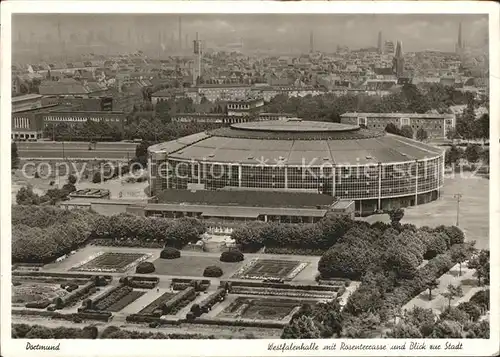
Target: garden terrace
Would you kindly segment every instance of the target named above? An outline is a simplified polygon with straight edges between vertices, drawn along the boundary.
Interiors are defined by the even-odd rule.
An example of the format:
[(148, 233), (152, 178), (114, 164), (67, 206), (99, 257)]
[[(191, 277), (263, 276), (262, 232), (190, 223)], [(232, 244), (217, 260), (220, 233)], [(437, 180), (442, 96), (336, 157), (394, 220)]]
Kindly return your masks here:
[(26, 307), (43, 308), (50, 307), (59, 309), (71, 306), (97, 291), (96, 286), (107, 285), (112, 278), (108, 276), (97, 277), (89, 275), (57, 273), (33, 272), (14, 272), (13, 276), (12, 301), (13, 306), (19, 306), (25, 304)]
[(109, 252), (99, 252), (96, 254), (79, 263), (70, 270), (75, 271), (105, 272), (125, 272), (149, 257), (149, 254), (135, 253)]
[(110, 291), (102, 296), (96, 301), (91, 304), (92, 310), (100, 311), (104, 311), (117, 312), (121, 310), (136, 300), (140, 297), (146, 293), (142, 291), (137, 291), (132, 288), (128, 286), (120, 285), (120, 286)]
[(276, 279), (291, 280), (303, 270), (309, 263), (303, 263), (299, 261), (264, 259), (256, 258), (246, 264), (231, 277), (233, 278), (259, 280), (271, 278)]
[(315, 304), (316, 301), (269, 298), (238, 297), (215, 316), (218, 318), (227, 318), (237, 320), (243, 319), (252, 320), (270, 320), (279, 321), (284, 320), (287, 316), (291, 317), (299, 307), (306, 303)]
[(151, 315), (165, 303), (170, 300), (170, 299), (176, 295), (176, 293), (170, 293), (168, 292), (163, 294), (158, 298), (148, 305), (143, 309), (139, 311), (138, 315)]
[(195, 287), (188, 287), (172, 297), (161, 306), (162, 311), (162, 315), (174, 315), (190, 303), (200, 294), (196, 292)]
[(56, 297), (63, 297), (67, 295), (68, 291), (64, 289), (57, 283), (52, 283), (24, 281), (22, 283), (17, 280), (13, 280), (12, 295), (12, 306), (23, 306), (30, 307), (34, 303), (48, 302), (47, 307)]

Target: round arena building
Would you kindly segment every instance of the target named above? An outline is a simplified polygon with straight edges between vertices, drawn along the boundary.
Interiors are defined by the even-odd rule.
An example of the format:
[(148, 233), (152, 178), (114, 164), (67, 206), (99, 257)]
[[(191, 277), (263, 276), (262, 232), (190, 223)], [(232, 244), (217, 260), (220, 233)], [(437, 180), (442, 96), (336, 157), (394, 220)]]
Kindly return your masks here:
[(358, 214), (364, 215), (397, 207), (403, 207), (430, 202), (438, 198), (444, 181), (444, 150), (404, 137), (366, 129), (358, 126), (335, 123), (308, 121), (293, 119), (239, 123), (226, 127), (199, 133), (149, 147), (150, 194), (154, 195), (167, 189), (206, 190), (257, 190), (314, 192), (330, 195), (339, 199), (355, 201), (355, 208)]

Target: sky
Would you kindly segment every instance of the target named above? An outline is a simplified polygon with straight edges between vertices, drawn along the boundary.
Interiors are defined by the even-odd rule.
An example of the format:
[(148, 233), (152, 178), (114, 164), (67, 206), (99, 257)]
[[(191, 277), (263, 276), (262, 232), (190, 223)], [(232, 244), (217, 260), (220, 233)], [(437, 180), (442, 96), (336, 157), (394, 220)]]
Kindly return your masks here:
[[(346, 45), (353, 49), (377, 45), (378, 31), (382, 31), (383, 40), (402, 41), (404, 51), (418, 51), (428, 49), (447, 51), (453, 51), (457, 40), (459, 23), (462, 23), (463, 39), (468, 45), (475, 46), (485, 45), (488, 29), (488, 15), (418, 14), (393, 14), (389, 15), (377, 14), (316, 14), (312, 15), (280, 14), (187, 14), (182, 16), (182, 38), (187, 34), (192, 40), (198, 31), (201, 38), (209, 43), (227, 43), (243, 41), (247, 45), (253, 47), (283, 47), (308, 48), (310, 32), (314, 32), (314, 43), (316, 50), (333, 50), (336, 45)], [(15, 39), (19, 34), (26, 39), (32, 36), (44, 36), (49, 32), (55, 39), (57, 35), (57, 24), (60, 23), (61, 32), (82, 34), (101, 31), (116, 38), (126, 38), (128, 32), (136, 33), (142, 31), (146, 34), (146, 38), (157, 39), (160, 31), (178, 39), (178, 15), (162, 14), (140, 15), (64, 14), (13, 15), (13, 35)]]

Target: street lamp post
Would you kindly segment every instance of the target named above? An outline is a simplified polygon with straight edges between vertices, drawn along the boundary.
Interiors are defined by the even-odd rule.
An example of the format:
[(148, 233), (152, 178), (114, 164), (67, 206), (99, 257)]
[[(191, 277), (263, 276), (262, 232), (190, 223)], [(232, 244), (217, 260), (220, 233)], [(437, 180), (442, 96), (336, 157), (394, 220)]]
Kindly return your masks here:
[(463, 195), (460, 193), (456, 194), (455, 193), (454, 197), (457, 201), (457, 211), (456, 222), (456, 226), (459, 227), (459, 219), (460, 205), (461, 199)]

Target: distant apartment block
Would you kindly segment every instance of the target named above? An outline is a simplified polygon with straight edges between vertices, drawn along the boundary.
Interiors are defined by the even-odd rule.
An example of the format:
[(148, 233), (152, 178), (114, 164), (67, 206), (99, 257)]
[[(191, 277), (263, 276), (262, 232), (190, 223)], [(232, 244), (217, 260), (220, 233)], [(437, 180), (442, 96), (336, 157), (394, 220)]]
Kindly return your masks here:
[(404, 126), (409, 126), (413, 129), (414, 135), (420, 129), (424, 129), (430, 138), (445, 138), (448, 131), (455, 127), (456, 117), (452, 114), (425, 114), (391, 113), (346, 113), (341, 116), (341, 123), (364, 126), (369, 129), (376, 130), (384, 130), (388, 124), (393, 124), (400, 128)]
[(229, 101), (227, 103), (227, 112), (229, 116), (246, 116), (251, 115), (257, 113), (261, 110), (264, 105), (264, 100), (261, 98), (257, 98), (255, 99), (245, 99)]

